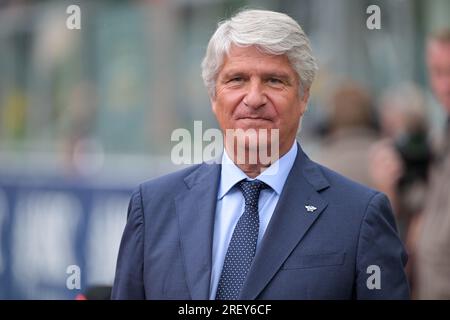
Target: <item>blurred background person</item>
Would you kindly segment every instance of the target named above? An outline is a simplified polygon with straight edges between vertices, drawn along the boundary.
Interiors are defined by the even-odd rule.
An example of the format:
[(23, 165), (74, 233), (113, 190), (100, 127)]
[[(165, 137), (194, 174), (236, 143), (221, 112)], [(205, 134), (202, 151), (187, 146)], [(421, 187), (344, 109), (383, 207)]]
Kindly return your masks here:
[(378, 139), (378, 135), (375, 123), (372, 99), (368, 91), (356, 82), (348, 80), (343, 80), (332, 92), (328, 100), (326, 107), (326, 133), (317, 156), (316, 160), (320, 163), (348, 177), (353, 180), (368, 186), (375, 187), (369, 174), (369, 148)]
[(432, 158), (430, 144), (428, 138), (428, 127), (424, 97), (420, 89), (412, 83), (408, 83), (395, 86), (387, 90), (382, 96), (379, 109), (379, 121), (382, 139), (372, 146), (370, 152), (370, 175), (375, 187), (388, 195), (394, 206), (401, 236), (405, 241), (409, 224), (413, 216), (420, 213), (426, 200), (426, 193), (428, 178), (428, 171)]
[(387, 89), (380, 99), (379, 114), (379, 121), (382, 138), (371, 147), (369, 165), (371, 178), (374, 183), (375, 188), (387, 194), (393, 206), (401, 237), (407, 248), (409, 259), (406, 270), (411, 288), (414, 289), (415, 283), (415, 242), (417, 226), (427, 199), (428, 182), (428, 173), (432, 159), (431, 144), (429, 140), (427, 111), (423, 93), (419, 87), (412, 83), (403, 83)]
[(436, 161), (432, 169), (432, 182), (427, 198), (422, 222), (416, 234), (417, 244), (417, 299), (450, 299), (450, 167), (450, 29), (444, 29), (431, 34), (428, 39), (426, 47), (426, 59), (430, 84), (436, 98), (446, 112), (446, 127), (442, 138), (437, 144)]
[(434, 134), (432, 141), (427, 142), (427, 129), (421, 95), (418, 95), (419, 90), (409, 87), (398, 88), (386, 94), (382, 102), (381, 115), (383, 131), (388, 138), (382, 141), (372, 149), (371, 164), (372, 177), (376, 183), (377, 188), (388, 194), (395, 207), (401, 231), (406, 242), (410, 258), (407, 268), (414, 297), (420, 299), (450, 299), (450, 202), (449, 198), (450, 164), (449, 148), (450, 140), (449, 127), (450, 105), (450, 30), (444, 29), (431, 34), (426, 43), (426, 62), (430, 85), (436, 99), (443, 108), (445, 124), (440, 136)]

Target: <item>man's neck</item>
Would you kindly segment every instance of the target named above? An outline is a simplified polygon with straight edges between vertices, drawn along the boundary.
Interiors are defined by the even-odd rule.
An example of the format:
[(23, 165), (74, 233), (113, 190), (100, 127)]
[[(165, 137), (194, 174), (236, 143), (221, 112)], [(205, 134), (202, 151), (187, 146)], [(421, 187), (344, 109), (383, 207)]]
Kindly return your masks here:
[(255, 164), (251, 165), (247, 164), (236, 164), (247, 176), (251, 178), (255, 178), (260, 175), (263, 171), (267, 169), (270, 165)]
[[(253, 155), (250, 158), (250, 152), (256, 153), (258, 151), (251, 151), (246, 148), (244, 152), (245, 156), (245, 161), (239, 161), (238, 155), (236, 150), (230, 151), (225, 145), (225, 149), (229, 157), (235, 164), (238, 167), (249, 177), (253, 179), (260, 175), (262, 172), (270, 167), (272, 163), (276, 162), (288, 152), (292, 146), (293, 142), (285, 146), (280, 149), (278, 156), (274, 157), (269, 156), (271, 160), (268, 164), (260, 161), (259, 155)], [(248, 159), (257, 159), (256, 164), (250, 164)]]

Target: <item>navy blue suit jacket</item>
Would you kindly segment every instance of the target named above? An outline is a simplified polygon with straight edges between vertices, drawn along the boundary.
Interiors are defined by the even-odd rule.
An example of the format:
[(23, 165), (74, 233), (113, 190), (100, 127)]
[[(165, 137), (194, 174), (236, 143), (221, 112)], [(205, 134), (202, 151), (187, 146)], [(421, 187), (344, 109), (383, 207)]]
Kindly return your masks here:
[[(240, 299), (409, 299), (409, 289), (404, 270), (407, 256), (397, 233), (394, 219), (388, 200), (385, 195), (353, 182), (330, 170), (310, 160), (299, 147), (297, 156), (240, 294)], [(208, 164), (204, 163), (143, 183), (132, 195), (128, 212), (128, 219), (120, 247), (112, 296), (115, 299), (209, 299), (214, 216), (221, 168), (219, 164)], [(305, 209), (309, 205), (317, 207), (312, 213)], [(379, 273), (373, 270), (370, 266), (379, 266)], [(379, 289), (370, 285), (378, 282)]]

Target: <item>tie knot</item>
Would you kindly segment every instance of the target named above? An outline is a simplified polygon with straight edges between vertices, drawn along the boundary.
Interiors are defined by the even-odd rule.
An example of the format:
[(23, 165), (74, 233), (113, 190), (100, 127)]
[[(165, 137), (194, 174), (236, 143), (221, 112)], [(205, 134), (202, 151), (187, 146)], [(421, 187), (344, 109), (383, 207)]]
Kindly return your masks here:
[(245, 201), (245, 205), (247, 206), (249, 205), (257, 208), (260, 192), (263, 188), (264, 189), (269, 187), (263, 182), (258, 180), (248, 181), (244, 180), (240, 182), (239, 183), (239, 187), (241, 190), (243, 194)]

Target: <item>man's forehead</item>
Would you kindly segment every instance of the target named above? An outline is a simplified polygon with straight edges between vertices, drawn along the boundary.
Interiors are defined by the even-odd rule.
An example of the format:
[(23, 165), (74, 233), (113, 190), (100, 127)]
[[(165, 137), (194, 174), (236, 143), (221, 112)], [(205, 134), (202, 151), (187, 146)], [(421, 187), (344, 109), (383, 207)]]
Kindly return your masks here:
[[(282, 73), (291, 75), (291, 76), (296, 74), (290, 63), (287, 55), (275, 55), (262, 52), (262, 51), (254, 46), (243, 47), (231, 46), (229, 54), (225, 55), (221, 71), (225, 73), (234, 73), (250, 71), (257, 71), (265, 73)], [(249, 58), (252, 63), (248, 63)]]
[(225, 55), (225, 59), (232, 59), (257, 58), (261, 58), (277, 60), (284, 60), (288, 61), (287, 54), (279, 55), (270, 54), (266, 52), (261, 48), (255, 45), (247, 46), (239, 46), (232, 44), (230, 47), (228, 54)]

